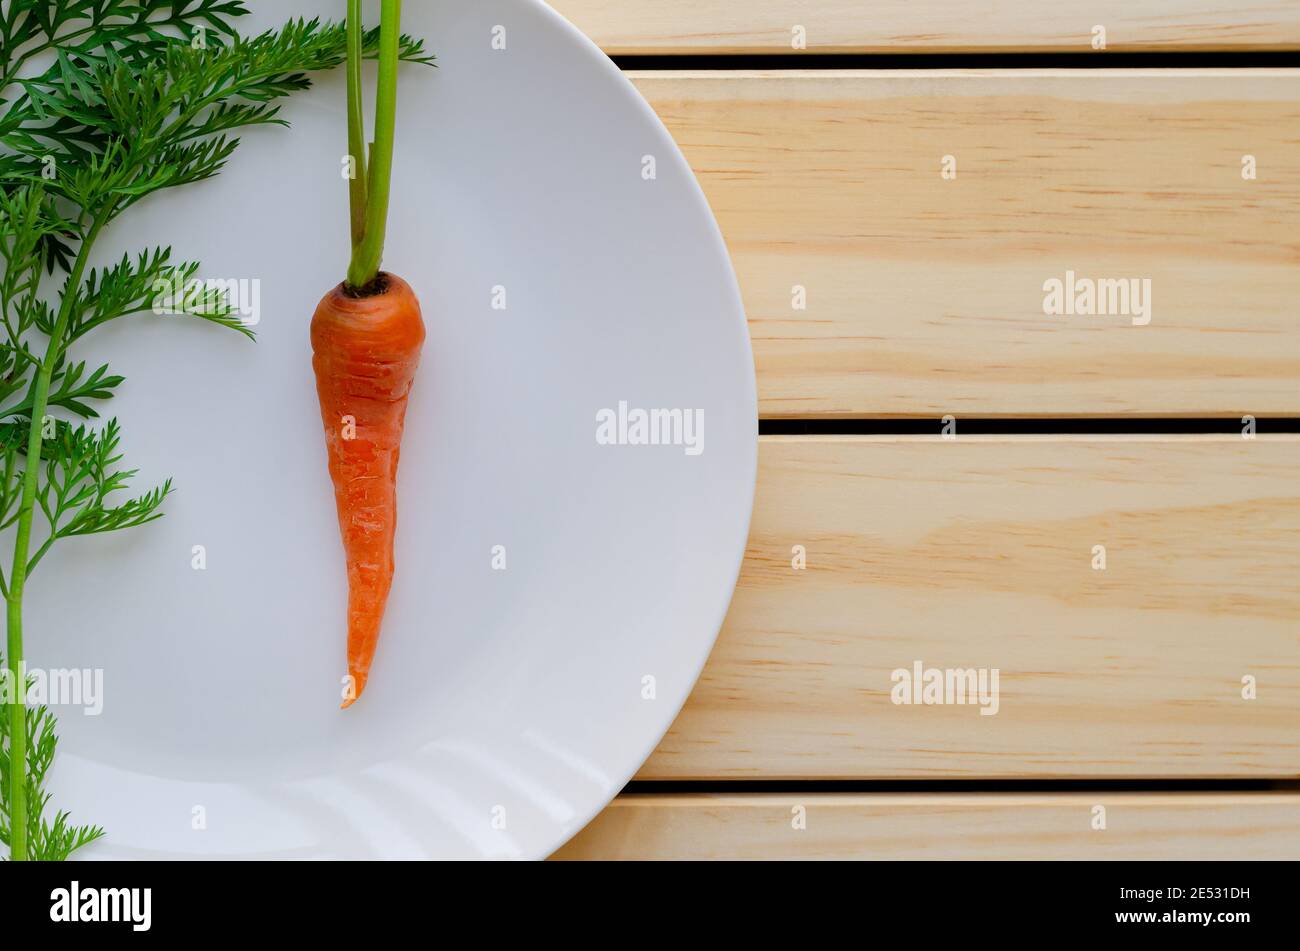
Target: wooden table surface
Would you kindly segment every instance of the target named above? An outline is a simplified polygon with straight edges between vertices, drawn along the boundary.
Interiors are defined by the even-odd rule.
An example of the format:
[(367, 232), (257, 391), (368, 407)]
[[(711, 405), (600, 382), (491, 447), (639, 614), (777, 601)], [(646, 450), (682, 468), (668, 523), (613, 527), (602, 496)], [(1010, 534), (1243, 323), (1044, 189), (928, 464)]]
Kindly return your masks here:
[[(623, 64), (691, 161), (727, 239), (751, 324), (762, 416), (759, 483), (747, 556), (726, 625), (695, 692), (631, 789), (558, 853), (557, 858), (1294, 858), (1300, 855), (1300, 154), (1300, 28), (1300, 1), (1155, 0), (1151, 3), (921, 0), (550, 0)], [(917, 665), (948, 670), (999, 670), (999, 706), (896, 703), (894, 673)], [(1051, 282), (1133, 280), (1141, 295), (1101, 316), (1047, 312)]]

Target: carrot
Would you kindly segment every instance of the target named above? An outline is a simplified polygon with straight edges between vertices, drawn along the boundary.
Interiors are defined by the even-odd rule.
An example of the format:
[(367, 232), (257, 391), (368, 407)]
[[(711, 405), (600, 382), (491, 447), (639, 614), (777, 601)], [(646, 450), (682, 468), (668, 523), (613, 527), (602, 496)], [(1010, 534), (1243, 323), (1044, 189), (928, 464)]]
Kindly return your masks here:
[(419, 303), (407, 282), (393, 275), (380, 275), (383, 293), (362, 297), (350, 296), (343, 284), (333, 289), (320, 301), (311, 324), (313, 362), (341, 533), (346, 556), (349, 588), (347, 661), (351, 689), (345, 696), (343, 708), (350, 706), (364, 691), (377, 643), (394, 572), (393, 550), (397, 513), (395, 484), (408, 400), (425, 335)]
[(346, 280), (328, 292), (318, 305), (311, 324), (313, 362), (349, 582), (347, 659), (349, 678), (342, 708), (351, 706), (366, 687), (394, 574), (394, 540), (397, 520), (396, 478), (407, 405), (425, 335), (419, 303), (410, 286), (400, 278), (380, 271), (386, 228), (395, 133), (397, 64), (400, 56), (400, 0), (383, 0), (379, 44), (379, 72), (375, 129), (367, 168), (363, 112), (360, 99), (363, 34), (360, 0), (348, 0), (348, 139), (352, 173), (349, 188), (352, 254)]

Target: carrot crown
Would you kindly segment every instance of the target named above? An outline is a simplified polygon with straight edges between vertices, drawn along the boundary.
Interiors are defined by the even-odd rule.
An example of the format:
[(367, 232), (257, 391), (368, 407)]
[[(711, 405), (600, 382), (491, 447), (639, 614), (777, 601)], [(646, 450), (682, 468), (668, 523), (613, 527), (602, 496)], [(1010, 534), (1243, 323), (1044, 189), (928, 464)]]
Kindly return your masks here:
[(382, 0), (379, 46), (379, 63), (374, 138), (367, 155), (364, 124), (364, 108), (361, 100), (364, 33), (360, 0), (348, 0), (347, 15), (348, 54), (347, 78), (348, 148), (354, 164), (349, 189), (352, 252), (346, 283), (354, 290), (363, 291), (373, 284), (378, 276), (385, 242), (395, 135), (397, 68), (400, 54), (400, 28), (401, 0)]

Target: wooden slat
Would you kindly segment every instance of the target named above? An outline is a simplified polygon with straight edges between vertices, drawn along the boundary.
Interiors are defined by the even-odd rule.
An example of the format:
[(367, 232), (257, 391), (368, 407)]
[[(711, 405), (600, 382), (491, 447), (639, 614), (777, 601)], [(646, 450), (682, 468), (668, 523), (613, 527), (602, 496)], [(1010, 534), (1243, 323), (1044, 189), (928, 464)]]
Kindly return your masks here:
[(549, 0), (552, 4), (611, 54), (734, 53), (797, 53), (795, 27), (803, 27), (807, 52), (884, 52), (1093, 51), (1093, 27), (1104, 25), (1107, 51), (1291, 49), (1300, 48), (1300, 5), (1294, 0), (1267, 0), (1243, 6), (1222, 0), (1148, 0), (1140, 4), (1115, 0), (1046, 3), (1036, 0), (976, 4), (967, 0), (886, 0), (867, 3), (862, 0)]
[[(1300, 437), (965, 437), (951, 441), (926, 437), (764, 437), (750, 544), (731, 610), (705, 671), (672, 730), (639, 774), (642, 779), (925, 777), (1298, 777), (1300, 766)], [(918, 662), (933, 668), (999, 668), (1000, 710), (988, 717), (969, 705), (894, 705), (890, 673)], [(1257, 699), (1242, 699), (1242, 677), (1256, 677)], [(806, 546), (806, 569), (792, 569), (792, 547)], [(1106, 547), (1106, 570), (1091, 568), (1095, 545)]]
[[(724, 795), (622, 795), (553, 858), (560, 859), (1263, 859), (1290, 860), (1300, 853), (1300, 795), (1293, 793), (1085, 793), (990, 794)], [(806, 829), (794, 829), (795, 808), (804, 807)], [(1097, 806), (1104, 806), (1105, 829), (1093, 829)]]
[[(635, 80), (681, 145), (704, 188), (732, 252), (754, 338), (762, 416), (1173, 416), (1300, 415), (1300, 112), (1300, 69), (1197, 70), (846, 71), (633, 73)], [(1071, 271), (1081, 278), (1151, 280), (1151, 322), (1135, 327), (1131, 316), (1047, 316), (1043, 283)], [(1242, 180), (1242, 156), (1254, 155), (1258, 178)], [(958, 163), (955, 180), (940, 177), (945, 154)], [(806, 310), (794, 309), (792, 287), (806, 287)]]

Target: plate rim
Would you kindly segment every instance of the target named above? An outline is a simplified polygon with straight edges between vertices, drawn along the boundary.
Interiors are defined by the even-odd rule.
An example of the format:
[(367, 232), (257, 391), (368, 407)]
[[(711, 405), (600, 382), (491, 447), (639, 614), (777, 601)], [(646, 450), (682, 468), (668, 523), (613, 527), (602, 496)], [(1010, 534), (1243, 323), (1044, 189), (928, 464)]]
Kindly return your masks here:
[(590, 37), (544, 0), (525, 0), (531, 5), (537, 7), (596, 61), (599, 68), (612, 75), (625, 96), (639, 111), (681, 171), (691, 198), (705, 213), (713, 249), (726, 264), (726, 291), (739, 322), (739, 333), (747, 354), (743, 401), (752, 408), (752, 437), (745, 480), (736, 486), (745, 492), (748, 501), (743, 534), (732, 560), (729, 592), (712, 627), (713, 632), (697, 658), (688, 665), (693, 672), (688, 686), (667, 705), (671, 715), (636, 758), (635, 764), (629, 771), (617, 773), (610, 789), (602, 793), (595, 809), (577, 810), (561, 840), (545, 854), (530, 857), (544, 860), (564, 847), (612, 803), (652, 755), (677, 719), (698, 682), (720, 634), (735, 594), (751, 531), (757, 484), (758, 440), (758, 405), (756, 372), (748, 320), (733, 261), (715, 214), (694, 171), (662, 120), (629, 77)]

